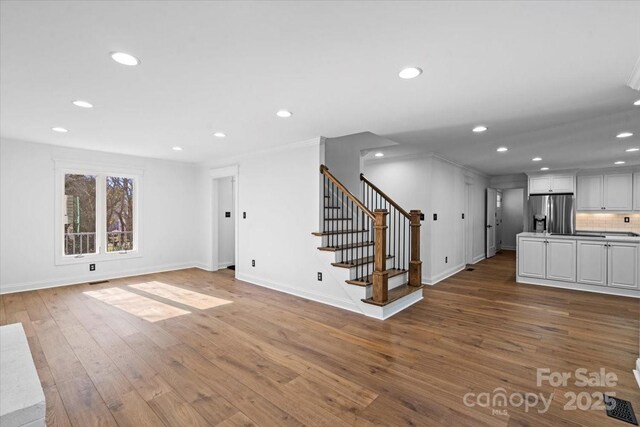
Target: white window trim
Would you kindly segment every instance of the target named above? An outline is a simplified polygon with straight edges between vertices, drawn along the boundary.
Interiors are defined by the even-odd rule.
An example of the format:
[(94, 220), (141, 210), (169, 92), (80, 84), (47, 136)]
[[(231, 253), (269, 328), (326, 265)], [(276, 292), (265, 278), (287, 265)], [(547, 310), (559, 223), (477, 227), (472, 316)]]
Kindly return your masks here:
[[(55, 193), (54, 202), (54, 249), (56, 265), (64, 265), (108, 261), (128, 259), (141, 257), (143, 253), (142, 228), (141, 219), (142, 203), (143, 169), (136, 167), (128, 167), (86, 162), (80, 163), (55, 159), (54, 189)], [(66, 174), (98, 175), (96, 181), (96, 242), (98, 246), (98, 253), (78, 255), (64, 255), (64, 235), (62, 226), (66, 207), (64, 203), (65, 179)], [(133, 211), (134, 222), (133, 237), (135, 245), (134, 250), (121, 252), (106, 252), (104, 245), (106, 241), (106, 176), (116, 176), (134, 179), (134, 185), (133, 198), (134, 202)]]

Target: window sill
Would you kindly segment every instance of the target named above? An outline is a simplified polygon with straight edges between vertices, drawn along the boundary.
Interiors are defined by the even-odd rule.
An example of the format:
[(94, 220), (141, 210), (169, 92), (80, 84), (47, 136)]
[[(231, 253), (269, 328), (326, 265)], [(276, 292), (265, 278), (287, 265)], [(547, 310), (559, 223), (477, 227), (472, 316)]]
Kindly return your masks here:
[(139, 258), (143, 256), (140, 250), (135, 250), (133, 251), (128, 251), (125, 253), (116, 252), (97, 254), (87, 254), (80, 257), (73, 255), (66, 256), (62, 255), (56, 256), (55, 265), (68, 265), (110, 261), (116, 261), (128, 259)]

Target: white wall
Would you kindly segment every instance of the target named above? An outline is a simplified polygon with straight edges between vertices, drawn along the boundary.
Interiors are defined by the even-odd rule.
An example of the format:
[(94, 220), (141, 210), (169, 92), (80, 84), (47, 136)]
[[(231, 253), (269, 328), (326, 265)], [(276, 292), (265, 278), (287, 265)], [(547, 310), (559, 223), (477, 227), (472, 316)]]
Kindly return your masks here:
[[(239, 210), (236, 273), (238, 279), (355, 311), (359, 310), (344, 289), (345, 285), (332, 278), (332, 266), (317, 248), (322, 241), (310, 233), (320, 230), (320, 179), (319, 166), (324, 159), (324, 146), (320, 137), (274, 150), (269, 150), (229, 160), (230, 163), (210, 164), (199, 172), (200, 194), (209, 194), (208, 202), (200, 201), (199, 209), (208, 212), (198, 218), (205, 233), (216, 233), (206, 223), (211, 211), (211, 181), (209, 170), (233, 165), (238, 167)], [(217, 249), (211, 247), (213, 240), (201, 247), (197, 263), (207, 269), (213, 269), (208, 260)], [(317, 272), (323, 272), (323, 281), (317, 281)], [(246, 211), (246, 219), (241, 218)], [(250, 263), (255, 259), (255, 267)]]
[[(217, 187), (217, 200), (218, 242), (218, 268), (226, 267), (235, 263), (235, 210), (233, 204), (233, 177), (227, 177), (215, 180)], [(225, 216), (226, 211), (231, 213), (230, 217)]]
[(502, 190), (502, 249), (516, 250), (516, 235), (523, 231), (523, 197), (524, 189), (520, 188)]
[[(421, 228), (421, 241), (423, 268), (423, 283), (433, 284), (461, 269), (465, 266), (465, 221), (471, 221), (471, 232), (470, 241), (473, 259), (477, 261), (484, 257), (484, 193), (489, 181), (486, 177), (437, 157), (429, 155), (415, 155), (402, 157), (378, 159), (365, 162), (364, 171), (368, 178), (398, 203), (407, 210), (419, 209), (426, 215)], [(465, 212), (465, 197), (467, 184), (469, 184), (470, 212)], [(437, 220), (433, 219), (433, 214), (437, 214)], [(461, 219), (464, 212), (465, 220)]]
[[(198, 232), (192, 211), (196, 198), (196, 169), (191, 164), (120, 155), (3, 139), (0, 142), (0, 293), (138, 274), (155, 271), (176, 269), (192, 266), (196, 257)], [(54, 159), (134, 167), (143, 169), (141, 204), (141, 223), (143, 252), (142, 257), (122, 260), (98, 261), (95, 272), (89, 272), (88, 263), (68, 265), (54, 265)]]
[(335, 138), (327, 138), (325, 142), (325, 164), (333, 175), (352, 193), (358, 197), (361, 197), (361, 187), (360, 174), (362, 171), (362, 151), (372, 149), (393, 145), (397, 145), (397, 143), (369, 132), (364, 132)]

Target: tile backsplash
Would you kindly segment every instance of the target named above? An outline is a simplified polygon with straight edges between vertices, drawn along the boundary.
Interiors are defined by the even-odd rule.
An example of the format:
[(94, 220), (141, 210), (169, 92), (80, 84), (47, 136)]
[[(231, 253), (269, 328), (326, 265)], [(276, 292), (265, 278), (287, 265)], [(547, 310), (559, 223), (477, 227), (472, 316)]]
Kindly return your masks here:
[[(630, 214), (626, 213), (576, 213), (576, 230), (587, 231), (619, 231), (639, 233), (640, 235), (640, 213)], [(627, 223), (624, 222), (625, 217), (629, 217), (630, 221)]]

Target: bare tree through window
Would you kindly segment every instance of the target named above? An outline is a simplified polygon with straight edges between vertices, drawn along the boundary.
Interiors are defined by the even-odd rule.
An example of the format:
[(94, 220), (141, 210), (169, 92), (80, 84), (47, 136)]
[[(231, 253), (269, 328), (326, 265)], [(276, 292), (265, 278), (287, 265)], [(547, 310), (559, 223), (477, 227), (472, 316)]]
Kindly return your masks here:
[(130, 250), (134, 249), (133, 235), (133, 226), (134, 222), (133, 209), (134, 180), (130, 178), (106, 176), (106, 211), (107, 243), (106, 247), (108, 252)]

